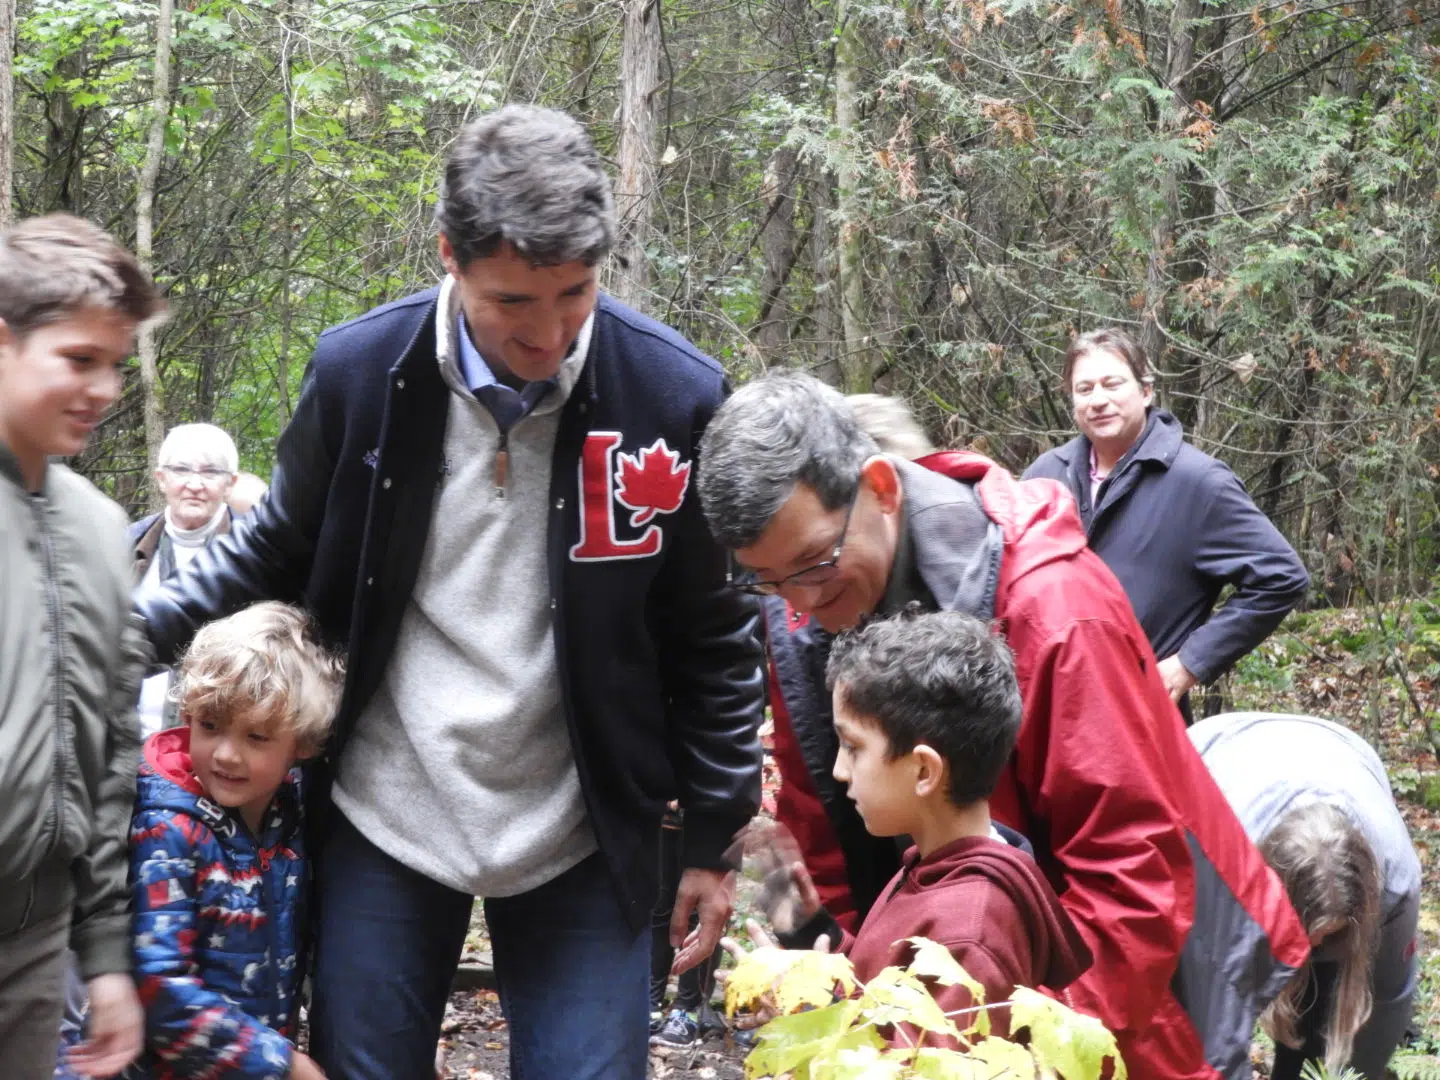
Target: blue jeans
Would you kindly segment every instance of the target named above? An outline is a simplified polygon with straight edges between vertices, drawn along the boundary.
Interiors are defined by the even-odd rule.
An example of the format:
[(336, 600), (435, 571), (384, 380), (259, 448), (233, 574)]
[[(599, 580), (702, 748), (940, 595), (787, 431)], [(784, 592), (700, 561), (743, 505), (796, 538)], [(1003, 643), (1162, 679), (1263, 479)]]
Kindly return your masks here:
[[(310, 1051), (331, 1080), (434, 1080), (434, 1058), (444, 1009), (468, 926), (473, 899), (411, 870), (374, 847), (338, 811), (317, 867), (319, 896)], [(509, 1023), (511, 1080), (644, 1080), (647, 1066), (649, 934), (629, 928), (602, 857), (597, 853), (545, 885), (518, 896), (484, 900), (502, 1006)]]

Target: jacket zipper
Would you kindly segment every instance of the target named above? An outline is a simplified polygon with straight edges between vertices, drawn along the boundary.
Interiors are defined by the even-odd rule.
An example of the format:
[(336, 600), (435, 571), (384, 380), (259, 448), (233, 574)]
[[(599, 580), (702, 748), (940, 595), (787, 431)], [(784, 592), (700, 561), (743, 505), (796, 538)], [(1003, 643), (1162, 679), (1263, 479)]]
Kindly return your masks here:
[(43, 496), (31, 494), (30, 499), (43, 554), (45, 588), (50, 618), (54, 725), (57, 745), (55, 765), (52, 780), (55, 809), (55, 832), (46, 855), (52, 854), (60, 845), (64, 831), (64, 780), (65, 762), (72, 752), (69, 740), (66, 720), (61, 609), (55, 570), (55, 556), (52, 538), (45, 517), (48, 504)]
[[(259, 883), (261, 908), (266, 917), (266, 935), (267, 943), (266, 966), (269, 997), (271, 1004), (268, 1026), (277, 1031), (282, 1027), (281, 1006), (279, 992), (279, 963), (280, 959), (276, 929), (275, 910), (270, 903), (269, 874), (271, 860), (266, 853), (260, 838), (264, 836), (263, 819), (261, 832), (257, 835), (239, 815), (235, 813), (234, 818), (239, 828), (254, 847), (256, 862), (260, 869)], [(267, 808), (267, 816), (272, 808)]]
[(269, 886), (269, 875), (270, 861), (261, 851), (260, 857), (261, 875), (260, 879), (261, 903), (266, 913), (268, 958), (269, 992), (271, 1003), (271, 1013), (270, 1026), (275, 1030), (290, 1027), (288, 1014), (283, 1019), (279, 991), (279, 965), (281, 959), (278, 948), (276, 910), (272, 907)]

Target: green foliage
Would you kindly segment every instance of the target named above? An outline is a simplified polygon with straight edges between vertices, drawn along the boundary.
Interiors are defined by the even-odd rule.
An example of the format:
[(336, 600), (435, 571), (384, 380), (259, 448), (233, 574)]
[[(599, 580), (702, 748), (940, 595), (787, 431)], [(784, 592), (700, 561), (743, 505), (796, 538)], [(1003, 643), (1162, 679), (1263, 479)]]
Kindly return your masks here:
[(1303, 1063), (1301, 1070), (1301, 1080), (1363, 1080), (1364, 1075), (1357, 1070), (1347, 1067), (1342, 1069), (1338, 1074), (1334, 1073), (1319, 1061), (1311, 1060)]
[(1389, 1071), (1393, 1072), (1398, 1080), (1440, 1080), (1440, 1058), (1432, 1054), (1425, 1054), (1401, 1052), (1394, 1055), (1388, 1064)]
[[(915, 956), (905, 968), (887, 967), (867, 984), (859, 984), (846, 957), (762, 948), (744, 956), (726, 984), (726, 1011), (759, 1007), (780, 1013), (760, 1030), (757, 1045), (746, 1061), (746, 1077), (794, 1076), (798, 1080), (835, 1080), (883, 1078), (954, 1078), (958, 1080), (996, 1080), (1058, 1075), (1067, 1080), (1099, 1080), (1107, 1060), (1113, 1062), (1112, 1076), (1124, 1080), (1126, 1073), (1112, 1036), (1100, 1023), (1034, 991), (1018, 987), (1008, 1006), (1010, 1031), (1027, 1033), (1024, 1044), (990, 1035), (990, 1010), (1006, 1003), (986, 1003), (983, 987), (963, 970), (946, 947), (923, 938), (911, 938)], [(965, 985), (976, 1005), (949, 1016), (943, 1013), (926, 984)], [(891, 1046), (883, 1033), (898, 1032)]]
[[(1422, 594), (1440, 555), (1440, 432), (1434, 311), (1440, 304), (1440, 117), (1434, 6), (1361, 3), (1332, 7), (1205, 2), (1191, 22), (1154, 0), (962, 0), (928, 7), (880, 0), (844, 4), (846, 55), (858, 83), (857, 122), (845, 131), (835, 121), (837, 5), (741, 2), (738, 6), (667, 5), (657, 105), (661, 126), (652, 234), (644, 239), (653, 284), (646, 311), (674, 324), (740, 377), (774, 364), (801, 365), (835, 381), (862, 344), (877, 387), (909, 398), (940, 442), (974, 444), (1017, 470), (1071, 430), (1070, 407), (1057, 386), (1060, 353), (1074, 332), (1112, 321), (1145, 333), (1159, 370), (1159, 394), (1201, 448), (1224, 456), (1303, 554), (1320, 599), (1336, 605)], [(294, 401), (305, 360), (322, 328), (436, 279), (431, 217), (441, 160), (459, 125), (503, 100), (535, 101), (573, 110), (612, 157), (619, 137), (621, 35), (614, 6), (586, 0), (365, 1), (195, 0), (177, 7), (172, 100), (157, 198), (155, 267), (174, 304), (159, 346), (165, 422), (215, 418), (236, 429), (247, 464), (263, 472)], [(127, 235), (144, 151), (155, 7), (122, 0), (22, 0), (18, 22), (15, 198), (20, 215), (67, 207)], [(135, 388), (80, 467), (135, 508), (146, 480)], [(857, 235), (864, 343), (844, 341), (837, 248)], [(840, 207), (836, 174), (854, 171), (853, 195)], [(1440, 652), (1440, 637), (1417, 629), (1413, 645)], [(1190, 50), (1196, 62), (1169, 71), (1169, 58)]]

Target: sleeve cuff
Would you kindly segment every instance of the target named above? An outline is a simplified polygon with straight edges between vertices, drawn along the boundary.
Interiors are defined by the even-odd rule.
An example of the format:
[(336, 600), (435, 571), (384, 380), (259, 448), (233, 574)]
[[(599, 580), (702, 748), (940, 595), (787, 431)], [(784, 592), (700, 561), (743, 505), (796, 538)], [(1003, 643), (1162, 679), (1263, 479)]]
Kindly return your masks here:
[(71, 929), (71, 946), (77, 956), (79, 973), (84, 982), (104, 974), (119, 973), (130, 974), (132, 968), (129, 913), (119, 916), (92, 917), (84, 923)]
[(1203, 687), (1213, 682), (1217, 674), (1199, 657), (1195, 656), (1190, 648), (1190, 640), (1186, 640), (1177, 654), (1180, 661), (1196, 680), (1198, 687)]
[(727, 871), (740, 869), (743, 852), (742, 846), (736, 842), (737, 835), (747, 823), (749, 819), (739, 819), (729, 816), (686, 811), (683, 821), (683, 849), (682, 860), (684, 867)]
[(828, 936), (831, 944), (832, 951), (839, 951), (843, 938), (843, 931), (829, 911), (822, 906), (811, 917), (806, 923), (791, 933), (777, 933), (776, 938), (785, 949), (811, 949), (822, 934)]

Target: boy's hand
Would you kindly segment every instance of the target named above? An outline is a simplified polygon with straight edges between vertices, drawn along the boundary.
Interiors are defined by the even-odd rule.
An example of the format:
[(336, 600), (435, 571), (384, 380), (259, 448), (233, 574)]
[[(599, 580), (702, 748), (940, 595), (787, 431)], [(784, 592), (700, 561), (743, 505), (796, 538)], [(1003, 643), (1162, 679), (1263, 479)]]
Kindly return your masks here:
[(295, 1049), (292, 1053), (292, 1063), (289, 1075), (289, 1080), (326, 1080), (325, 1074), (314, 1060), (304, 1053)]
[(774, 822), (755, 822), (745, 831), (744, 850), (747, 872), (757, 872), (763, 884), (756, 902), (770, 924), (780, 933), (793, 933), (807, 922), (820, 907), (820, 900), (812, 879), (805, 865), (800, 847), (786, 827)]
[(87, 986), (90, 1004), (87, 1026), (88, 1038), (69, 1052), (68, 1059), (73, 1070), (90, 1077), (113, 1077), (138, 1057), (143, 1045), (144, 1016), (137, 996), (133, 979), (128, 973), (110, 973), (91, 979)]
[[(763, 1026), (779, 1014), (773, 996), (767, 993), (752, 1012), (734, 1017), (733, 1026), (738, 1030), (756, 1029)], [(753, 919), (747, 919), (745, 925), (753, 948), (781, 948), (772, 934)], [(721, 939), (721, 946), (738, 962), (747, 954), (745, 948), (733, 938), (725, 937)], [(828, 953), (832, 950), (829, 936), (821, 934), (815, 942), (811, 950), (820, 953)], [(731, 972), (728, 968), (715, 973), (716, 982), (726, 983)]]

